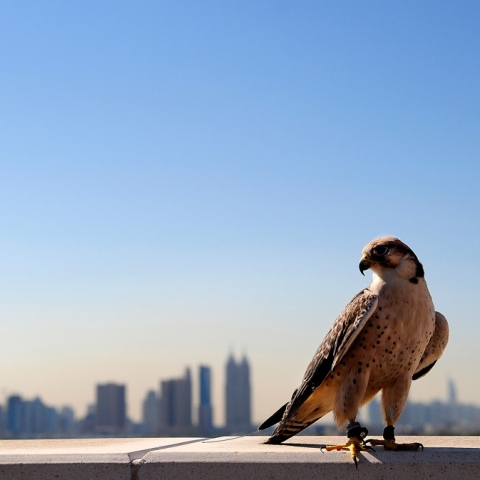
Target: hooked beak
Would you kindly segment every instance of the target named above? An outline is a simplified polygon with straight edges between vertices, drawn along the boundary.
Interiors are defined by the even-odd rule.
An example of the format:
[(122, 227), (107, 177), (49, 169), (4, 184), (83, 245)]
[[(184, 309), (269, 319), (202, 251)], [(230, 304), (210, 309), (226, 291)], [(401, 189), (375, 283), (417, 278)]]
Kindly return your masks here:
[(359, 265), (359, 269), (362, 274), (363, 275), (364, 275), (364, 271), (369, 269), (373, 264), (373, 262), (366, 257), (363, 257), (360, 262)]

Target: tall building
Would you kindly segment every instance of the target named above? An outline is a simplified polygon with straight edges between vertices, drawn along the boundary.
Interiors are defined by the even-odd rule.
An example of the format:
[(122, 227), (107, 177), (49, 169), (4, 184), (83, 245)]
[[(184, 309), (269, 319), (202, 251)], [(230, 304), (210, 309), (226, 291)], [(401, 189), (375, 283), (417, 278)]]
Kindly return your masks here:
[(229, 433), (247, 433), (252, 429), (251, 420), (251, 399), (250, 376), (250, 367), (246, 355), (237, 363), (231, 354), (227, 360), (226, 369), (226, 383), (225, 387), (226, 415), (226, 427)]
[(457, 403), (457, 391), (456, 386), (453, 380), (454, 379), (448, 379), (447, 383), (448, 393), (448, 402), (452, 405), (456, 405)]
[(59, 419), (59, 432), (62, 437), (73, 437), (76, 433), (76, 429), (75, 412), (71, 407), (65, 406), (60, 410)]
[(125, 385), (110, 384), (97, 385), (97, 396), (95, 422), (95, 428), (98, 433), (109, 435), (115, 435), (125, 432), (126, 428), (126, 416)]
[(89, 435), (95, 433), (96, 425), (95, 426), (96, 418), (96, 404), (88, 404), (87, 407), (87, 411), (85, 416), (81, 422), (80, 426), (80, 430), (83, 435)]
[(173, 435), (190, 434), (192, 430), (192, 386), (190, 369), (187, 368), (183, 377), (180, 378), (161, 381), (160, 427), (160, 433), (165, 435), (168, 434)]
[(29, 436), (37, 436), (46, 435), (51, 436), (57, 433), (58, 414), (54, 408), (46, 406), (38, 396), (32, 400), (23, 402), (23, 434)]
[(159, 426), (160, 406), (160, 402), (157, 396), (155, 391), (151, 390), (147, 392), (145, 400), (143, 401), (142, 416), (143, 430), (145, 434), (150, 435), (157, 433)]
[(8, 431), (12, 436), (16, 437), (21, 435), (23, 431), (23, 427), (24, 409), (22, 398), (18, 395), (11, 395), (7, 401), (7, 418), (6, 427)]
[(208, 435), (212, 433), (213, 429), (213, 412), (211, 400), (211, 369), (207, 366), (199, 366), (199, 396), (198, 419), (198, 424), (200, 435)]
[(459, 407), (458, 409), (457, 391), (456, 386), (453, 379), (448, 379), (447, 383), (448, 393), (448, 401), (450, 412), (450, 423), (456, 423), (458, 420), (458, 415)]
[(6, 426), (9, 436), (20, 438), (39, 438), (43, 436), (51, 437), (58, 434), (59, 426), (59, 417), (56, 408), (46, 406), (38, 396), (32, 400), (23, 400), (19, 395), (11, 395), (7, 401), (7, 411)]

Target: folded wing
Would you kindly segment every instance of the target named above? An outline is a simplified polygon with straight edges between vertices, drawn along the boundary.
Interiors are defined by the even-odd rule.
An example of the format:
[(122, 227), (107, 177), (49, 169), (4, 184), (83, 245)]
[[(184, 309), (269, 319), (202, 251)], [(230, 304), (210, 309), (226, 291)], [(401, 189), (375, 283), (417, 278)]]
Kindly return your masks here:
[(279, 409), (260, 426), (259, 431), (281, 422), (270, 439), (272, 443), (281, 442), (305, 428), (322, 416), (306, 421), (294, 417), (299, 409), (312, 394), (322, 383), (329, 374), (342, 359), (377, 307), (378, 297), (365, 288), (351, 300), (336, 320), (315, 353), (305, 373), (301, 384), (294, 392), (290, 401)]

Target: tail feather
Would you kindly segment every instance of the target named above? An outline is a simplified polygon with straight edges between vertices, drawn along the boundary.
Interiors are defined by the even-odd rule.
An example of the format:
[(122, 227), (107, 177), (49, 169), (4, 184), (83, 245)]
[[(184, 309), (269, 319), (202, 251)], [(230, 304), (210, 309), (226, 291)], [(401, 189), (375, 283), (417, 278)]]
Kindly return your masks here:
[(281, 407), (273, 414), (258, 427), (258, 430), (263, 430), (268, 428), (280, 422), (282, 418), (288, 404), (288, 401), (286, 404)]
[(275, 431), (272, 435), (265, 443), (272, 444), (279, 444), (297, 434), (315, 422), (313, 421), (299, 423), (294, 421), (290, 421), (285, 424), (281, 424)]

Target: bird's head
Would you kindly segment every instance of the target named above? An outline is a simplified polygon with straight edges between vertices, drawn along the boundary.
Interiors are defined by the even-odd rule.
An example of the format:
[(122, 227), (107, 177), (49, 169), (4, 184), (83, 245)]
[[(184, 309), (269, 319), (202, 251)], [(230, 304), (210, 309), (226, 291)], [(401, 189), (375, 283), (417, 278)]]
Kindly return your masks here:
[(359, 266), (360, 271), (363, 275), (365, 270), (370, 269), (379, 276), (382, 277), (393, 270), (399, 275), (409, 280), (413, 283), (418, 283), (418, 278), (424, 277), (424, 272), (423, 267), (414, 253), (405, 243), (394, 237), (381, 237), (372, 241), (365, 246), (362, 252), (362, 257)]

